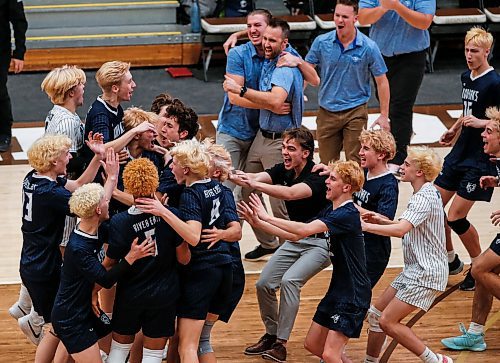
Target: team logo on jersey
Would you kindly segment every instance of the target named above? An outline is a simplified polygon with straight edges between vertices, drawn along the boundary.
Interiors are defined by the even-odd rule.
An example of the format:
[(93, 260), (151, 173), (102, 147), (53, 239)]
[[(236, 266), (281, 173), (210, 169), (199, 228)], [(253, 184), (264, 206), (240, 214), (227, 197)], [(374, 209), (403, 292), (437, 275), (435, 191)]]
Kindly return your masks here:
[(336, 315), (331, 316), (331, 320), (332, 319), (334, 324), (338, 323), (339, 319), (340, 319), (340, 315), (338, 314), (334, 314)]
[(469, 194), (475, 191), (476, 187), (476, 185), (477, 184), (473, 183), (468, 182), (466, 188), (466, 189)]

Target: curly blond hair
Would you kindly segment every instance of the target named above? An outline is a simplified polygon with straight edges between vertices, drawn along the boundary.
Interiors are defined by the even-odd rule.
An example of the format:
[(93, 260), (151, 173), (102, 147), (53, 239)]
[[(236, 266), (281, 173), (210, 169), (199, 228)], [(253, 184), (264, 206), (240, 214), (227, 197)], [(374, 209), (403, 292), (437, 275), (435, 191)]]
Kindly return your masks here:
[(175, 158), (177, 162), (180, 166), (189, 168), (191, 173), (201, 179), (207, 177), (210, 166), (210, 159), (206, 150), (197, 140), (185, 140), (175, 145), (170, 151), (171, 156)]
[(75, 190), (70, 198), (69, 203), (71, 213), (76, 215), (81, 218), (89, 218), (93, 216), (97, 207), (104, 196), (104, 188), (100, 184), (96, 183), (89, 183), (82, 186)]
[(363, 185), (365, 180), (363, 171), (359, 164), (354, 161), (350, 160), (351, 161), (340, 161), (330, 162), (328, 165), (330, 171), (335, 171), (340, 177), (344, 183), (351, 186), (351, 193), (354, 193), (360, 191)]
[(232, 168), (232, 162), (231, 157), (229, 153), (225, 148), (225, 147), (219, 144), (215, 144), (213, 139), (209, 138), (203, 139), (203, 144), (205, 147), (207, 152), (210, 159), (211, 166), (220, 171), (220, 175), (219, 180), (222, 182), (226, 181)]
[(111, 61), (103, 64), (96, 73), (95, 77), (98, 84), (103, 91), (110, 91), (113, 85), (118, 85), (121, 83), (124, 76), (130, 69), (130, 63), (119, 61)]
[(385, 154), (384, 161), (391, 160), (394, 156), (396, 152), (396, 143), (394, 138), (392, 134), (384, 130), (380, 129), (381, 130), (362, 130), (359, 139), (360, 143), (365, 143), (370, 145), (373, 150), (377, 153)]
[(155, 126), (159, 119), (159, 117), (157, 114), (143, 110), (137, 107), (130, 107), (124, 111), (123, 121), (126, 132), (130, 130), (144, 122), (149, 122)]
[(141, 158), (130, 161), (125, 167), (123, 173), (123, 182), (125, 190), (136, 198), (145, 197), (151, 197), (158, 187), (159, 181), (158, 171), (153, 162), (146, 158)]
[(38, 172), (46, 172), (50, 170), (55, 160), (61, 156), (61, 154), (68, 152), (72, 143), (69, 137), (62, 135), (53, 135), (47, 134), (38, 139), (32, 144), (27, 153), (30, 165)]
[(60, 105), (63, 104), (69, 92), (75, 87), (80, 84), (86, 84), (86, 76), (83, 70), (73, 65), (70, 66), (64, 65), (65, 66), (56, 68), (50, 71), (41, 83), (41, 88), (49, 97), (52, 103), (56, 105)]
[(500, 109), (496, 107), (490, 107), (486, 109), (486, 117), (492, 121), (493, 121), (494, 127), (495, 127), (497, 132), (500, 133)]
[(409, 147), (407, 152), (408, 158), (416, 164), (417, 169), (422, 171), (424, 175), (427, 182), (433, 181), (438, 175), (442, 168), (442, 161), (436, 152), (429, 148), (424, 146), (420, 146), (416, 147)]
[(470, 29), (466, 34), (464, 42), (466, 46), (470, 41), (474, 45), (486, 49), (491, 49), (494, 39), (491, 33), (487, 32), (486, 30), (479, 26), (475, 26)]

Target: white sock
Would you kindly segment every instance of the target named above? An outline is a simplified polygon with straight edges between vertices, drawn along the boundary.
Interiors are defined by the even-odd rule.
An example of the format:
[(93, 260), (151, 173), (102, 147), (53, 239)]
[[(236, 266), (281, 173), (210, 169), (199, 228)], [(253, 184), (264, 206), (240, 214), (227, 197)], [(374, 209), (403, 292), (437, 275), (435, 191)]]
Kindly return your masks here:
[(41, 326), (45, 324), (43, 317), (38, 314), (34, 309), (32, 306), (29, 316), (29, 318), (32, 323), (37, 326)]
[(425, 363), (439, 363), (439, 360), (436, 354), (431, 351), (428, 347), (425, 347), (425, 348), (424, 352), (418, 357)]
[(471, 322), (469, 326), (468, 333), (476, 334), (477, 335), (484, 334), (484, 325), (479, 324), (474, 322)]
[(456, 255), (454, 250), (452, 250), (447, 252), (448, 259), (448, 263), (452, 263), (454, 261), (455, 257), (455, 255)]
[(121, 363), (125, 362), (132, 346), (132, 343), (128, 344), (123, 344), (119, 343), (114, 340), (112, 340), (111, 347), (106, 363)]
[(472, 266), (472, 265), (477, 258), (479, 256), (475, 257), (471, 257), (471, 261), (470, 265)]
[(163, 350), (152, 350), (145, 348), (143, 348), (143, 354), (142, 363), (161, 363), (163, 355)]
[(30, 310), (32, 306), (32, 301), (30, 297), (29, 293), (26, 287), (22, 284), (21, 285), (19, 295), (18, 303), (21, 308), (26, 312)]
[(364, 363), (377, 363), (379, 362), (379, 358), (368, 355), (366, 355), (365, 358)]

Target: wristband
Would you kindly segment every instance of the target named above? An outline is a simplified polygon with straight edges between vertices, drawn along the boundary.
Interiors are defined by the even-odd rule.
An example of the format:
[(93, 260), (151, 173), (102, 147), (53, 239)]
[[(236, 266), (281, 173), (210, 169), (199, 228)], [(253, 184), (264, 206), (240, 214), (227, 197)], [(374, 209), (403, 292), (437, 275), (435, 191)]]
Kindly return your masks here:
[(240, 90), (239, 96), (241, 97), (245, 97), (244, 96), (247, 91), (247, 87), (244, 85), (243, 85)]

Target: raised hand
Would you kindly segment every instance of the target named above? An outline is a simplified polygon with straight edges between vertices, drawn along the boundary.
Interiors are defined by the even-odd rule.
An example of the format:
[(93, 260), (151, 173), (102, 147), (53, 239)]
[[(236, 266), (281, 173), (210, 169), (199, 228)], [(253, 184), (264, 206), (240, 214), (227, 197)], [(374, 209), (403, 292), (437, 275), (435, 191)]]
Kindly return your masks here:
[(88, 136), (88, 140), (85, 140), (85, 143), (94, 154), (99, 156), (101, 160), (105, 158), (105, 153), (106, 151), (104, 145), (103, 135), (99, 133), (94, 133), (90, 131)]
[(110, 177), (114, 177), (114, 181), (118, 179), (119, 169), (118, 157), (116, 153), (114, 152), (113, 148), (108, 148), (106, 151), (106, 160), (104, 161), (101, 160), (100, 162), (105, 172), (105, 176), (104, 180), (106, 180)]
[(259, 217), (260, 220), (267, 221), (270, 217), (265, 208), (261, 200), (257, 194), (253, 193), (252, 193), (249, 198), (249, 203), (252, 208), (253, 212)]

